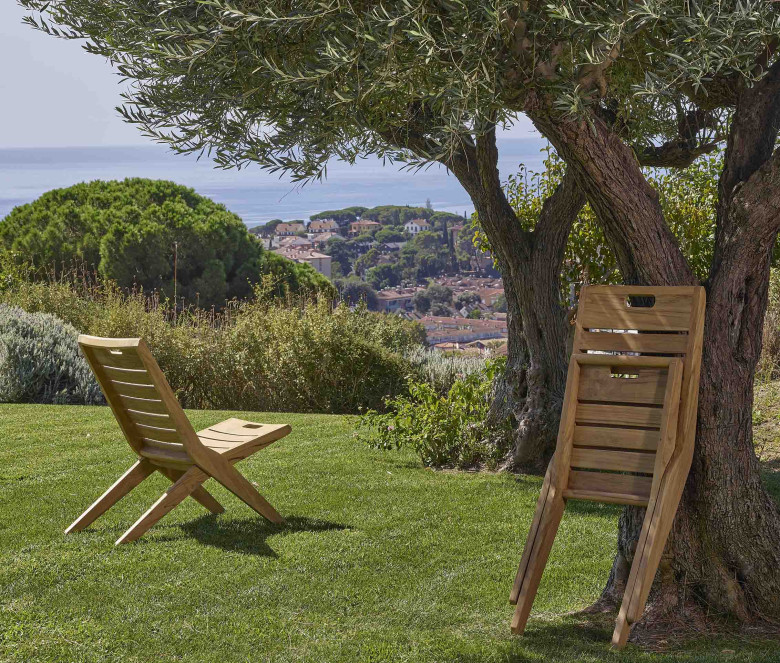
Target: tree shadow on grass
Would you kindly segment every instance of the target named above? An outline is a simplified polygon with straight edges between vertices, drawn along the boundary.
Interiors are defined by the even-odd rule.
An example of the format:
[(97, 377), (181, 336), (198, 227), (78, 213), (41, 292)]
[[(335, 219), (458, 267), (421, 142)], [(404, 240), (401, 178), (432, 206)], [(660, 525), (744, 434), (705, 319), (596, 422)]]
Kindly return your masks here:
[(208, 514), (179, 525), (186, 534), (203, 544), (245, 554), (265, 556), (273, 558), (278, 556), (266, 542), (269, 537), (278, 535), (282, 536), (302, 532), (320, 532), (350, 529), (345, 525), (328, 521), (296, 516), (288, 517), (285, 524), (277, 525), (269, 522), (260, 516), (237, 519), (220, 518), (216, 515)]

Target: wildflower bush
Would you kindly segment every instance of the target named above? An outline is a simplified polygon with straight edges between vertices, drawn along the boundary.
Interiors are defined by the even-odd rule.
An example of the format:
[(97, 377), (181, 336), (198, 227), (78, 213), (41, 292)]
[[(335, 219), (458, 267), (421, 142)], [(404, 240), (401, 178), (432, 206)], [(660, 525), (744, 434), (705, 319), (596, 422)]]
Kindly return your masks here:
[(424, 464), (431, 466), (471, 467), (483, 463), (489, 468), (496, 467), (508, 450), (509, 431), (510, 423), (508, 419), (499, 429), (491, 428), (485, 423), (493, 392), (493, 380), (499, 372), (504, 370), (505, 357), (486, 361), (480, 371), (471, 373), (456, 379), (446, 394), (442, 396), (430, 382), (410, 380), (407, 394), (386, 399), (384, 413), (369, 409), (360, 419), (358, 437), (373, 447), (385, 450), (411, 448), (419, 455)]
[(72, 326), (64, 323), (54, 316), (46, 313), (28, 313), (19, 308), (0, 304), (0, 402), (24, 402), (70, 404), (96, 404), (103, 401), (101, 392), (84, 358), (80, 356), (77, 343), (77, 332)]
[(362, 408), (382, 409), (385, 398), (406, 392), (408, 377), (417, 370), (404, 355), (425, 341), (424, 331), (420, 325), (372, 312), (361, 306), (354, 311), (326, 300), (290, 296), (280, 301), (274, 283), (267, 280), (256, 286), (253, 298), (234, 302), (219, 312), (193, 308), (177, 311), (155, 294), (124, 291), (101, 279), (62, 279), (56, 282), (37, 282), (17, 273), (0, 277), (0, 301), (28, 311), (53, 314), (80, 332), (109, 337), (144, 337), (184, 407), (204, 409), (231, 409), (342, 413), (356, 413)]

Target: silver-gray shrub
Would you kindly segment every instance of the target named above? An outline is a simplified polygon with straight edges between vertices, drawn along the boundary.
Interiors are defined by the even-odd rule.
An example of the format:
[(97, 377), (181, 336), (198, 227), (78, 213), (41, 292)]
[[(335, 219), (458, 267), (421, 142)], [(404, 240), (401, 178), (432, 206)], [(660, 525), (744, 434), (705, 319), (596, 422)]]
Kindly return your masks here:
[(433, 386), (435, 390), (441, 394), (447, 394), (457, 379), (462, 379), (470, 375), (482, 372), (485, 368), (485, 358), (481, 356), (448, 354), (422, 346), (416, 346), (406, 351), (404, 357), (413, 367), (417, 379)]
[(28, 313), (19, 308), (0, 304), (0, 402), (13, 403), (25, 402), (67, 404), (95, 404), (103, 402), (103, 397), (86, 361), (79, 353), (76, 329), (53, 315), (44, 313)]

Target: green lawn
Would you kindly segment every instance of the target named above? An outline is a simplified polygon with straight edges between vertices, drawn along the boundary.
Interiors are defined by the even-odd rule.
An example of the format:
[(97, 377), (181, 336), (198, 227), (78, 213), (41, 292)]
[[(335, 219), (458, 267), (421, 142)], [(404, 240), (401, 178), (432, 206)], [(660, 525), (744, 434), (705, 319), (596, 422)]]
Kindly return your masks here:
[[(136, 543), (114, 548), (113, 542), (169, 484), (161, 475), (148, 480), (84, 532), (65, 537), (63, 531), (133, 460), (107, 408), (0, 405), (0, 661), (352, 661), (356, 662), (621, 661), (778, 661), (777, 644), (732, 640), (702, 640), (668, 654), (647, 653), (631, 645), (623, 654), (608, 649), (612, 621), (565, 615), (595, 600), (607, 576), (615, 543), (616, 508), (578, 503), (567, 511), (524, 638), (510, 637), (508, 594), (541, 481), (537, 477), (435, 472), (423, 468), (411, 454), (375, 452), (354, 440), (349, 417), (242, 413), (244, 419), (292, 423), (293, 433), (239, 466), (289, 521), (286, 527), (271, 526), (211, 480), (207, 486), (228, 510), (217, 518), (189, 499)], [(190, 412), (197, 429), (238, 413)]]

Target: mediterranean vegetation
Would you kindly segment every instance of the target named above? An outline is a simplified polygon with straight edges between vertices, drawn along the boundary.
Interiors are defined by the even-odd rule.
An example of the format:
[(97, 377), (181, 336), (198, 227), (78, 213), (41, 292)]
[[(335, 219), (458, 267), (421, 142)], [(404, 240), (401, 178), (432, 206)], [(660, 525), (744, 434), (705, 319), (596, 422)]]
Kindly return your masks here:
[[(364, 307), (354, 311), (342, 304), (334, 306), (330, 299), (278, 298), (273, 281), (257, 286), (252, 298), (233, 302), (221, 312), (174, 308), (169, 300), (117, 288), (115, 283), (68, 274), (56, 281), (31, 280), (18, 270), (0, 279), (0, 300), (5, 318), (19, 318), (5, 325), (0, 343), (0, 380), (28, 382), (15, 376), (45, 354), (45, 350), (67, 336), (70, 352), (75, 352), (76, 331), (104, 337), (145, 337), (181, 402), (188, 407), (216, 409), (231, 406), (245, 409), (333, 413), (358, 412), (360, 408), (381, 408), (384, 396), (404, 392), (407, 378), (416, 368), (403, 356), (406, 351), (420, 346), (426, 335), (417, 324), (367, 311)], [(48, 391), (39, 390), (15, 401), (48, 401)], [(31, 328), (43, 345), (33, 356), (26, 355), (26, 346), (36, 344), (27, 328)], [(47, 315), (28, 322), (24, 312)]]
[(281, 292), (308, 293), (331, 290), (330, 282), (308, 265), (295, 263), (267, 251), (250, 235), (239, 217), (189, 188), (166, 181), (135, 178), (122, 181), (96, 181), (47, 192), (34, 202), (16, 207), (0, 224), (0, 261), (20, 260), (32, 266), (41, 277), (77, 266), (96, 271), (122, 288), (139, 287), (149, 292), (157, 290), (166, 298), (180, 297), (204, 307), (223, 306), (227, 299), (248, 297), (264, 275), (273, 274)]
[[(759, 370), (774, 371), (762, 348), (777, 348), (776, 330), (764, 344), (765, 322), (777, 322), (772, 267), (780, 220), (780, 23), (775, 3), (758, 0), (643, 0), (628, 3), (522, 2), (508, 0), (330, 3), (319, 0), (249, 2), (151, 3), (146, 0), (19, 0), (30, 12), (29, 25), (55, 37), (84, 40), (87, 51), (110, 60), (128, 83), (122, 117), (176, 152), (207, 154), (224, 169), (256, 165), (302, 182), (323, 178), (333, 157), (353, 164), (370, 155), (418, 169), (437, 162), (447, 168), (467, 192), (477, 213), (476, 232), (503, 276), (509, 334), (508, 357), (486, 420), (514, 419), (505, 466), (516, 471), (542, 472), (553, 452), (565, 387), (572, 299), (565, 279), (671, 286), (705, 285), (707, 295), (696, 442), (691, 467), (651, 601), (632, 636), (657, 643), (679, 625), (704, 632), (753, 627), (775, 632), (780, 615), (780, 519), (776, 486), (755, 455), (756, 393)], [(527, 477), (430, 473), (415, 467), (426, 488), (452, 476), (481, 492), (470, 495), (472, 531), (447, 501), (432, 501), (409, 484), (408, 495), (371, 513), (385, 526), (409, 498), (417, 511), (402, 513), (404, 527), (427, 526), (408, 538), (386, 529), (381, 546), (392, 566), (377, 574), (369, 554), (353, 563), (349, 542), (334, 542), (339, 558), (324, 569), (290, 551), (283, 571), (335, 582), (341, 569), (370, 564), (368, 582), (395, 582), (391, 588), (372, 585), (358, 598), (331, 583), (280, 611), (297, 622), (320, 599), (335, 609), (286, 635), (285, 657), (300, 656), (303, 640), (324, 623), (341, 626), (338, 659), (368, 636), (400, 623), (385, 615), (400, 614), (402, 639), (388, 639), (408, 659), (585, 659), (611, 656), (602, 650), (566, 650), (566, 631), (557, 619), (531, 652), (527, 641), (482, 646), (496, 620), (482, 621), (501, 601), (490, 595), (492, 571), (508, 574), (492, 541), (508, 539), (493, 506), (516, 517), (500, 487), (507, 481), (519, 495)], [(524, 177), (505, 187), (500, 176), (498, 131), (523, 113), (560, 156), (559, 168), (532, 193), (530, 218)], [(441, 233), (425, 231), (408, 242), (417, 254), (394, 270), (369, 251), (357, 256), (340, 247), (339, 265), (378, 287), (406, 278), (423, 280), (458, 254)], [(614, 608), (637, 548), (640, 518), (634, 506), (621, 512), (597, 608)], [(23, 586), (41, 587), (48, 565), (29, 550), (49, 549), (49, 529), (20, 550)], [(418, 415), (415, 405), (430, 401), (423, 388), (391, 396), (385, 443), (399, 444), (387, 428)], [(573, 560), (584, 565), (606, 540), (603, 534), (580, 531)], [(228, 597), (233, 625), (235, 603), (269, 595), (268, 584), (243, 585)], [(346, 511), (378, 497), (353, 476)], [(441, 395), (457, 411), (470, 383), (466, 377)], [(281, 572), (277, 602), (301, 590)], [(580, 506), (580, 527), (611, 507)], [(473, 541), (482, 542), (477, 568), (462, 561)], [(13, 610), (34, 612), (32, 592), (15, 600)], [(567, 249), (572, 231), (588, 249), (574, 258)], [(387, 660), (388, 651), (368, 648), (352, 658)], [(435, 575), (416, 574), (415, 556), (419, 551)], [(430, 597), (448, 588), (456, 594), (455, 606)], [(395, 465), (375, 470), (388, 485), (399, 470)], [(203, 600), (178, 621), (201, 620)], [(442, 643), (430, 615), (447, 617)], [(436, 436), (445, 417), (435, 408), (430, 425)], [(50, 647), (61, 620), (35, 646)], [(742, 641), (735, 656), (762, 656)], [(310, 505), (313, 480), (296, 493)], [(87, 630), (91, 622), (79, 610), (72, 622)], [(296, 454), (295, 469), (319, 471)], [(407, 591), (409, 585), (426, 588), (420, 601)], [(378, 609), (382, 613), (368, 627), (364, 616)], [(356, 524), (343, 536), (367, 536)], [(411, 437), (400, 453), (420, 448)], [(597, 588), (578, 607), (599, 598)], [(35, 613), (25, 624), (47, 622)], [(430, 507), (435, 524), (420, 516)], [(694, 661), (695, 648), (680, 655)], [(571, 581), (567, 593), (583, 587)]]

